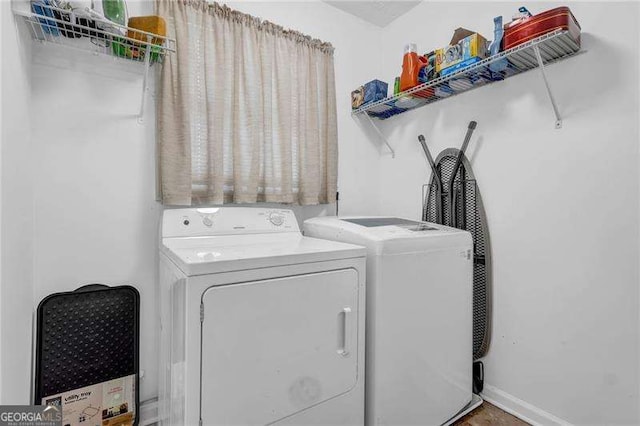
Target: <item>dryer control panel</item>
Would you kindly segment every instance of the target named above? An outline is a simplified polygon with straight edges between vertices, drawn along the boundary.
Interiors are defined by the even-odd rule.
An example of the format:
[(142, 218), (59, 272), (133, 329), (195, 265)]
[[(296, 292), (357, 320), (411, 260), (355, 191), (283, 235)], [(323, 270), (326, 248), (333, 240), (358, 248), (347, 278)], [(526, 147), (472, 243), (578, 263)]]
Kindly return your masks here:
[(300, 232), (298, 222), (292, 210), (272, 208), (224, 207), (213, 208), (167, 209), (163, 214), (161, 235), (163, 238), (226, 235), (251, 234), (289, 232)]

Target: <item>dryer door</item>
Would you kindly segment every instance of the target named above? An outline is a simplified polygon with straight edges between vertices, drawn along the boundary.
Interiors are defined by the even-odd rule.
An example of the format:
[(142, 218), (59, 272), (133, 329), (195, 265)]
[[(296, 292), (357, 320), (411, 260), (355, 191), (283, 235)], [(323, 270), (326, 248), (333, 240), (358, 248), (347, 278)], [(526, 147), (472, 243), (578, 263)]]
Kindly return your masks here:
[(357, 383), (358, 317), (358, 276), (354, 269), (334, 271), (208, 288), (203, 295), (204, 318), (202, 326), (202, 357), (201, 416), (204, 425), (264, 425), (292, 415), (350, 390)]

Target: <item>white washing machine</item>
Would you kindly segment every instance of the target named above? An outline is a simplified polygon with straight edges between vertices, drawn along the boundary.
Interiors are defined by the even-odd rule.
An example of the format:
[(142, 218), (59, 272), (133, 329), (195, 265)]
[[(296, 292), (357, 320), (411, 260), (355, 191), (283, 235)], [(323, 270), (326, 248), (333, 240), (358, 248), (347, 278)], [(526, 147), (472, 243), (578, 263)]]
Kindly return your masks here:
[(304, 235), (367, 246), (366, 421), (367, 425), (439, 425), (447, 423), (472, 402), (472, 237), (468, 232), (439, 225), (389, 217), (371, 217), (347, 218), (323, 217), (306, 220), (304, 224)]
[(364, 380), (365, 248), (302, 236), (293, 212), (288, 210), (251, 208), (167, 209), (163, 214), (160, 249), (160, 323), (161, 327), (160, 374), (160, 419), (167, 425), (356, 425), (364, 424)]

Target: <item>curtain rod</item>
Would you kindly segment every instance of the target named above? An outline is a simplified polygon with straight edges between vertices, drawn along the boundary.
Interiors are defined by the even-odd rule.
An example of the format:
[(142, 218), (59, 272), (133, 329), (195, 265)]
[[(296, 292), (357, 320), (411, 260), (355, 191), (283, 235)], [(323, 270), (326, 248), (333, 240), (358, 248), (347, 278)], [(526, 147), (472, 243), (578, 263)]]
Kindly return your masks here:
[[(275, 35), (279, 35), (297, 42), (333, 55), (334, 49), (332, 44), (310, 36), (295, 30), (285, 28), (282, 26), (260, 18), (239, 11), (231, 8), (225, 4), (221, 4), (215, 1), (203, 0), (182, 0), (184, 4), (188, 5), (204, 12), (226, 19), (263, 30)], [(171, 0), (157, 0), (160, 1), (173, 1)]]

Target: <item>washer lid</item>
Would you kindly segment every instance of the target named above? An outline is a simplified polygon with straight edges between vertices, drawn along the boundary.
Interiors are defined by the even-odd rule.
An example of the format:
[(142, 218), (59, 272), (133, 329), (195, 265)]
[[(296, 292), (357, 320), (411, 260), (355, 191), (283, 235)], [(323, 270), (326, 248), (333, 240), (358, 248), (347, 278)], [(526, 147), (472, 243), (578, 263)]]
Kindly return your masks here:
[(188, 276), (288, 265), (303, 263), (361, 257), (365, 256), (365, 249), (359, 246), (307, 237), (293, 233), (212, 236), (204, 237), (172, 238), (163, 238), (161, 246), (161, 250)]
[(401, 253), (435, 250), (451, 247), (467, 246), (472, 244), (471, 235), (466, 231), (437, 224), (393, 217), (318, 217), (306, 220), (304, 224), (304, 235), (366, 246), (369, 250), (370, 255)]
[(366, 217), (362, 218), (347, 218), (341, 219), (344, 221), (369, 228), (388, 226), (398, 226), (411, 231), (435, 231), (439, 229), (431, 225), (430, 227), (428, 223), (393, 217)]

